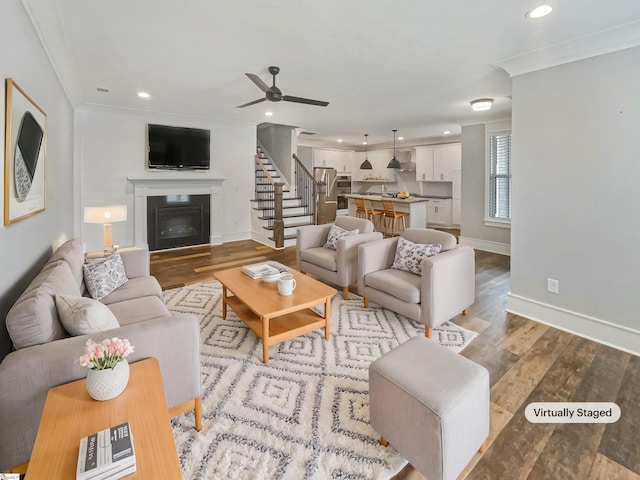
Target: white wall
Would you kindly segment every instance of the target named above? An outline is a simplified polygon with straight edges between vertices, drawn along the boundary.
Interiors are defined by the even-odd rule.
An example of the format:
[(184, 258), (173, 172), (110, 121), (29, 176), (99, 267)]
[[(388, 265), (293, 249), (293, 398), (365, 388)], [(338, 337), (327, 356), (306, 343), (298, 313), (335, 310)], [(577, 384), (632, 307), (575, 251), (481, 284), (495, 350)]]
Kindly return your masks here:
[[(4, 319), (7, 312), (54, 248), (73, 235), (73, 115), (71, 107), (30, 22), (19, 0), (3, 0), (0, 4), (0, 75), (2, 79), (10, 77), (47, 113), (46, 166), (46, 211), (11, 225), (3, 227), (0, 222), (0, 319)], [(4, 321), (0, 321), (0, 359), (5, 355), (8, 345)], [(5, 121), (5, 98), (4, 93), (1, 97), (0, 130), (4, 141)], [(0, 184), (0, 201), (4, 206), (4, 179)], [(4, 178), (4, 167), (0, 175)]]
[(462, 126), (462, 175), (461, 234), (460, 243), (484, 250), (500, 253), (508, 253), (511, 240), (510, 235), (510, 229), (484, 225), (485, 209), (486, 183), (488, 179), (486, 168), (486, 130), (484, 124)]
[[(520, 76), (513, 78), (513, 206), (510, 310), (640, 354), (640, 318), (637, 312), (636, 298), (640, 290), (640, 223), (638, 219), (640, 208), (640, 48), (634, 48)], [(559, 295), (546, 292), (547, 277), (559, 280)]]
[[(127, 178), (159, 172), (146, 170), (146, 124), (150, 123), (209, 129), (211, 133), (211, 169), (205, 172), (191, 172), (204, 177), (225, 177), (222, 187), (222, 206), (223, 214), (222, 227), (223, 241), (228, 241), (251, 238), (251, 207), (250, 200), (254, 195), (254, 159), (256, 144), (256, 126), (252, 124), (220, 121), (176, 115), (92, 107), (87, 107), (76, 110), (77, 153), (76, 158), (81, 184), (78, 203), (84, 206), (123, 204), (128, 205), (128, 221), (113, 224), (114, 243), (124, 246), (134, 244), (133, 185)], [(83, 224), (80, 213), (76, 219), (86, 250), (100, 250), (103, 244), (102, 227), (96, 224)], [(177, 177), (184, 172), (173, 172)]]

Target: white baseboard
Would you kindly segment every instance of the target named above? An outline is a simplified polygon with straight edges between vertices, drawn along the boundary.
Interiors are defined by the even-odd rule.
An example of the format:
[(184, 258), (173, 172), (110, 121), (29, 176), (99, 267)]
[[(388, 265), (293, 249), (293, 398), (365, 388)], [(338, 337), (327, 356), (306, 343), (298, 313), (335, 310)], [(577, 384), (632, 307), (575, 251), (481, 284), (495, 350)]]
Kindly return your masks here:
[(506, 311), (545, 324), (612, 347), (636, 355), (640, 355), (640, 331), (635, 329), (615, 324), (607, 321), (568, 310), (524, 297), (508, 293)]
[(227, 233), (223, 234), (222, 239), (222, 243), (232, 242), (237, 241), (244, 240), (248, 240), (252, 238), (251, 232), (247, 231), (242, 231), (240, 232), (235, 232)]
[(510, 255), (510, 245), (508, 244), (496, 242), (473, 238), (460, 236), (459, 239), (459, 244), (469, 246), (475, 249), (484, 251), (506, 255)]

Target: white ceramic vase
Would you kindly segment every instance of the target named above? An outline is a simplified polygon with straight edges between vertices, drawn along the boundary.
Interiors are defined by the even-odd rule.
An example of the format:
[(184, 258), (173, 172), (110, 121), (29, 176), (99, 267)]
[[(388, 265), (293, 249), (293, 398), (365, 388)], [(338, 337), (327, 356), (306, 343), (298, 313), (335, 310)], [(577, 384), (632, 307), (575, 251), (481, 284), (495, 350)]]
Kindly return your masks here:
[(123, 392), (129, 380), (129, 365), (126, 359), (122, 359), (113, 369), (95, 370), (89, 370), (87, 377), (87, 390), (90, 396), (96, 400), (103, 401), (113, 399)]

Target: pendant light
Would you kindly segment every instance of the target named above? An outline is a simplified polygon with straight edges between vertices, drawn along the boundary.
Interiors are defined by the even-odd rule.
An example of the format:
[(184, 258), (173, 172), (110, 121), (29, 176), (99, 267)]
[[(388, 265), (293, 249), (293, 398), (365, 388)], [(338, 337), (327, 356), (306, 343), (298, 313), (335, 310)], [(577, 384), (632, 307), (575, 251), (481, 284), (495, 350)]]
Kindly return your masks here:
[(364, 141), (365, 147), (365, 159), (362, 163), (359, 168), (362, 169), (372, 170), (372, 164), (369, 162), (368, 157), (368, 139), (367, 141), (368, 134), (364, 134), (365, 138), (365, 143)]
[(402, 167), (401, 166), (398, 160), (396, 159), (395, 154), (395, 147), (396, 135), (397, 129), (393, 129), (394, 136), (393, 151), (393, 157), (387, 166), (388, 169), (399, 169)]

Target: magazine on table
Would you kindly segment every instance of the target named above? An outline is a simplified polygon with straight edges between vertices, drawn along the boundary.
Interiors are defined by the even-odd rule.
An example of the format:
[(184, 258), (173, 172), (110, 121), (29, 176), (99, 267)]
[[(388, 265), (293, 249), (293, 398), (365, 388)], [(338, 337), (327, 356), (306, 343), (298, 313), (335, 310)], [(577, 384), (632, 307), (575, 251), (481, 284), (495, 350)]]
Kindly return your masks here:
[(267, 273), (275, 275), (280, 273), (280, 269), (277, 268), (267, 263), (258, 263), (254, 264), (248, 265), (242, 267), (242, 271), (249, 276), (254, 279), (261, 278), (263, 274)]
[(118, 479), (136, 471), (136, 462), (133, 441), (129, 423), (126, 422), (84, 437), (80, 442), (76, 480), (107, 480)]

